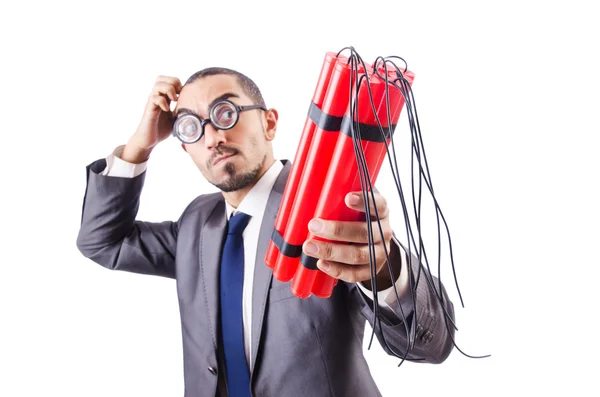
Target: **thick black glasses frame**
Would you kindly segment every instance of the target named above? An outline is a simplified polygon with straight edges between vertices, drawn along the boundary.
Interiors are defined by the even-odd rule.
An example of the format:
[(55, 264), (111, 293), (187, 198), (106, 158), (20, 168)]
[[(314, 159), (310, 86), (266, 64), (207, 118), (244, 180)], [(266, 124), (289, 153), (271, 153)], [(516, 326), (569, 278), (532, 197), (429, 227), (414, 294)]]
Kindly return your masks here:
[[(194, 114), (187, 113), (179, 117), (192, 117), (198, 120), (200, 125), (201, 131), (198, 138), (192, 141), (185, 141), (177, 134), (175, 126), (177, 124), (177, 120), (175, 121), (173, 130), (172, 134), (185, 144), (189, 144), (194, 143), (198, 141), (203, 137), (205, 129), (205, 125), (210, 122), (216, 129), (221, 130), (227, 130), (231, 129), (236, 125), (239, 120), (239, 116), (241, 112), (249, 110), (260, 109), (266, 111), (267, 109), (260, 105), (236, 105), (232, 102), (228, 100), (223, 100), (213, 104), (209, 110), (209, 118), (203, 119)], [(230, 127), (225, 128), (221, 128), (216, 125), (212, 119), (212, 112), (215, 107), (224, 103), (228, 103), (235, 109), (236, 113), (235, 120)]]

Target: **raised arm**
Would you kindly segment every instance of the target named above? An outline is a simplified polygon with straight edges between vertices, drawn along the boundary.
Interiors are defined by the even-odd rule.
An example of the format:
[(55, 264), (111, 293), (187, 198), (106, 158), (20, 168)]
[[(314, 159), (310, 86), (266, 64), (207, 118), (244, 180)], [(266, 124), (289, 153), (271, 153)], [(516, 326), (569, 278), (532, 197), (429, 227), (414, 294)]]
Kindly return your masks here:
[(156, 145), (168, 137), (172, 129), (173, 118), (169, 106), (171, 101), (175, 101), (181, 89), (181, 83), (177, 78), (160, 76), (157, 80), (147, 102), (139, 127), (126, 144), (105, 159), (95, 161), (86, 168), (87, 183), (82, 211), (81, 225), (77, 240), (77, 246), (84, 256), (109, 269), (170, 277), (175, 278), (175, 255), (178, 230), (178, 222), (167, 221), (158, 223), (144, 222), (136, 220), (140, 197), (146, 173), (145, 168), (151, 152)]

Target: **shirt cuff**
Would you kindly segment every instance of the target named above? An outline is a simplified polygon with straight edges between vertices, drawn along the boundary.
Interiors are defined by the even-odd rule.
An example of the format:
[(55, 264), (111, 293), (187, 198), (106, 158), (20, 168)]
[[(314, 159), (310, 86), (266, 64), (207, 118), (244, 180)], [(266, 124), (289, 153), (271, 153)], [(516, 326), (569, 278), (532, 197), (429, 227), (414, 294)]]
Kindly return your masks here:
[[(389, 308), (391, 309), (386, 300), (386, 299), (391, 292), (392, 294), (394, 290), (392, 286), (386, 289), (377, 293), (379, 298), (378, 301), (379, 306), (383, 308)], [(373, 292), (364, 286), (361, 281), (356, 284), (362, 292), (372, 301), (374, 300), (374, 296)], [(380, 298), (383, 297), (383, 299)]]
[(123, 144), (114, 150), (106, 159), (106, 168), (102, 171), (101, 175), (113, 177), (132, 178), (137, 177), (145, 171), (147, 166), (147, 161), (139, 164), (130, 163), (123, 160), (120, 157), (124, 148)]

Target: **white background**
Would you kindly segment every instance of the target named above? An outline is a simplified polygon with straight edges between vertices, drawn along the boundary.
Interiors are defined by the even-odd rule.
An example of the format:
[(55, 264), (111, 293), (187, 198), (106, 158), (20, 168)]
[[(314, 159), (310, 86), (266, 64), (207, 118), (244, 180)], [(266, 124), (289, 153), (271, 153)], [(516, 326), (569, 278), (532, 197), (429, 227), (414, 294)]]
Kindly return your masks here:
[[(85, 184), (85, 166), (123, 144), (135, 130), (156, 75), (174, 75), (182, 79), (207, 66), (227, 66), (242, 71), (256, 80), (269, 106), (280, 110), (280, 122), (275, 148), (277, 158), (293, 158), (324, 54), (352, 44), (368, 62), (380, 55), (402, 55), (417, 78), (413, 87), (436, 194), (450, 225), (459, 282), (466, 306), (460, 307), (447, 262), (443, 277), (457, 309), (457, 344), (469, 355), (491, 354), (490, 359), (469, 359), (457, 350), (440, 366), (406, 363), (397, 369), (398, 360), (384, 355), (378, 345), (365, 352), (384, 397), (407, 395), (597, 395), (598, 319), (598, 161), (599, 107), (598, 14), (589, 1), (449, 2), (406, 1), (290, 3), (194, 1), (4, 2), (0, 7), (2, 139), (0, 161), (2, 177), (0, 303), (0, 396), (177, 396), (183, 394), (181, 335), (174, 280), (108, 271), (86, 259), (75, 248)], [(153, 153), (138, 218), (151, 221), (174, 220), (195, 196), (212, 190), (174, 139), (166, 141)], [(402, 230), (399, 203), (385, 165), (377, 184), (392, 206), (393, 228)], [(406, 122), (397, 129), (398, 137), (408, 133)], [(398, 147), (402, 157), (407, 160), (408, 146)]]

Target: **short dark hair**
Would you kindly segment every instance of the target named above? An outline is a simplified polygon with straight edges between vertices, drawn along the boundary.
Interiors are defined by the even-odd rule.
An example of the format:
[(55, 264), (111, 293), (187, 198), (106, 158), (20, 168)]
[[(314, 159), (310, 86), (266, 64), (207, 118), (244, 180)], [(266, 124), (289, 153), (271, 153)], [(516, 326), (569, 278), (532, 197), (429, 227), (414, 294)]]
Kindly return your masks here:
[(244, 92), (253, 102), (266, 108), (266, 106), (262, 95), (258, 87), (254, 82), (254, 81), (245, 75), (235, 70), (221, 67), (210, 67), (199, 71), (190, 76), (186, 82), (185, 85), (189, 84), (200, 78), (215, 75), (231, 75), (237, 77), (238, 81)]

